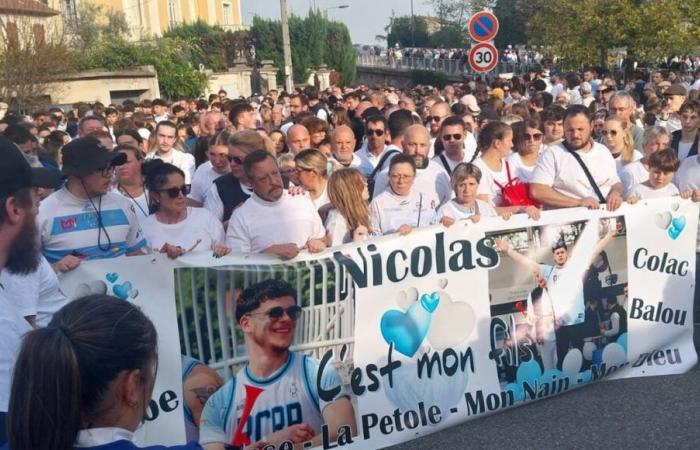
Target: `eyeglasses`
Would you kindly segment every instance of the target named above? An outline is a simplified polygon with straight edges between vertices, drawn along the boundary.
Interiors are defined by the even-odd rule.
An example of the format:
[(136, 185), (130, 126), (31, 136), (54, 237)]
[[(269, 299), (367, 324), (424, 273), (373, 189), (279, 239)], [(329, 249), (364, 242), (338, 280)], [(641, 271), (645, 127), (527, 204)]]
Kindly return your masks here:
[(445, 141), (449, 141), (453, 140), (458, 141), (462, 139), (463, 135), (458, 133), (456, 134), (444, 134), (442, 135), (442, 139)]
[(413, 178), (415, 176), (413, 175), (393, 174), (389, 177), (393, 180), (401, 181), (402, 180), (409, 180)]
[(617, 136), (618, 132), (617, 130), (607, 130), (603, 129), (601, 133), (604, 135), (610, 135), (614, 137), (615, 136)]
[(267, 311), (255, 313), (248, 313), (247, 315), (253, 316), (256, 315), (266, 315), (269, 319), (274, 320), (281, 320), (285, 313), (292, 320), (297, 320), (302, 310), (301, 306), (294, 305), (286, 308), (279, 306), (271, 308)]
[(381, 129), (367, 129), (367, 133), (366, 131), (367, 136), (372, 136), (373, 134), (377, 137), (380, 137), (384, 135), (385, 134), (385, 130)]
[(242, 159), (238, 157), (234, 157), (229, 155), (227, 158), (229, 162), (233, 162), (237, 164), (237, 165), (241, 165), (243, 164), (243, 160)]
[(542, 138), (542, 133), (536, 133), (534, 134), (525, 134), (524, 136), (527, 141), (540, 141)]
[(627, 110), (627, 107), (622, 107), (614, 108), (616, 107), (611, 107), (610, 106), (609, 111), (613, 113), (619, 112), (623, 112)]
[(445, 117), (437, 116), (427, 116), (426, 119), (429, 122), (440, 122)]
[(174, 187), (172, 188), (159, 190), (158, 192), (165, 192), (172, 199), (178, 198), (179, 194), (182, 192), (183, 196), (187, 196), (190, 192), (192, 188), (188, 185), (184, 185), (180, 187)]

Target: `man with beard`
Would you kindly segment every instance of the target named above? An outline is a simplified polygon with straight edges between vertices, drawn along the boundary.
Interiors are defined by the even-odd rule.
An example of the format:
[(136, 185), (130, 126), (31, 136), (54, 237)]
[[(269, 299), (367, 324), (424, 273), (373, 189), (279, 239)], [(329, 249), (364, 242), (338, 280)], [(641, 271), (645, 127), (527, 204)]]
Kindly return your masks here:
[[(6, 275), (19, 275), (30, 274), (38, 269), (40, 257), (35, 220), (37, 214), (38, 198), (34, 188), (54, 188), (61, 182), (58, 173), (44, 169), (32, 169), (18, 148), (4, 137), (0, 137), (0, 215), (0, 272)], [(8, 409), (11, 377), (22, 336), (32, 329), (23, 316), (23, 312), (18, 306), (23, 299), (17, 298), (0, 284), (0, 446), (6, 442), (5, 431), (5, 420)]]
[(63, 174), (68, 177), (65, 185), (44, 200), (41, 205), (37, 220), (43, 253), (58, 273), (74, 270), (83, 259), (98, 259), (143, 254), (148, 245), (141, 231), (133, 205), (128, 199), (110, 190), (115, 167), (125, 163), (127, 155), (117, 152), (110, 152), (94, 137), (78, 138), (63, 147)]
[(319, 252), (325, 249), (325, 230), (318, 212), (308, 195), (291, 195), (283, 187), (282, 177), (275, 158), (268, 152), (263, 150), (257, 150), (247, 155), (243, 162), (243, 169), (253, 189), (253, 195), (232, 213), (228, 226), (226, 242), (234, 252), (259, 253), (273, 254), (285, 259), (294, 258), (303, 248), (313, 253)]
[(573, 207), (599, 208), (601, 203), (606, 203), (609, 211), (616, 210), (622, 203), (622, 184), (617, 174), (615, 162), (609, 150), (601, 144), (594, 142), (591, 138), (591, 119), (589, 110), (581, 105), (574, 105), (567, 109), (564, 116), (564, 141), (549, 147), (548, 151), (544, 152), (536, 165), (530, 185), (530, 197), (550, 209)]
[[(327, 425), (328, 441), (336, 442), (340, 426), (349, 426), (353, 436), (356, 432), (354, 410), (347, 391), (335, 369), (328, 365), (319, 374), (319, 363), (313, 357), (289, 350), (302, 309), (297, 303), (297, 292), (287, 281), (268, 279), (245, 289), (236, 303), (236, 319), (244, 335), (249, 359), (245, 366), (207, 401), (202, 414), (200, 429), (200, 444), (207, 450), (222, 450), (231, 444), (238, 448), (262, 448), (268, 445), (275, 448), (287, 448), (284, 442), (292, 442), (298, 448), (310, 441), (314, 447), (322, 444), (322, 426)], [(340, 386), (339, 392), (330, 400), (319, 397), (319, 387), (327, 390)]]
[[(450, 200), (453, 194), (450, 183), (450, 177), (439, 163), (430, 160), (428, 156), (430, 147), (430, 135), (427, 129), (421, 125), (413, 125), (406, 128), (403, 138), (403, 154), (413, 157), (417, 169), (413, 187), (417, 192), (421, 192), (426, 196), (436, 196), (439, 200), (441, 205)], [(377, 197), (380, 193), (387, 189), (389, 177), (389, 171), (388, 167), (378, 174), (377, 173), (373, 194), (373, 198)]]

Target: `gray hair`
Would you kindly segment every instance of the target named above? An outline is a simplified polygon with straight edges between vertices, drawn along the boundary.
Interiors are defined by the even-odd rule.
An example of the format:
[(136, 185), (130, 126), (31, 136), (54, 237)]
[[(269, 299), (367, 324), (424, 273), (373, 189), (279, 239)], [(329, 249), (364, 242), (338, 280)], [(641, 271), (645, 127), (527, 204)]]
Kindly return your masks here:
[(612, 104), (615, 100), (621, 99), (625, 99), (632, 109), (636, 108), (636, 102), (634, 99), (627, 91), (622, 90), (620, 91), (616, 91), (611, 97), (608, 104)]
[(662, 136), (668, 136), (670, 139), (670, 134), (665, 127), (658, 126), (653, 126), (645, 129), (643, 136), (642, 147), (646, 147), (648, 144)]

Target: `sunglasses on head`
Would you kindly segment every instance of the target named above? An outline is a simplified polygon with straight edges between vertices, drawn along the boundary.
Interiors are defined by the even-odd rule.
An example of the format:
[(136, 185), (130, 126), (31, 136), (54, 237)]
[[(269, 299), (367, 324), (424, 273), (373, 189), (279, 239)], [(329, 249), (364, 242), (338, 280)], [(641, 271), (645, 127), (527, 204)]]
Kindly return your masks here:
[(169, 197), (173, 199), (178, 198), (179, 194), (182, 193), (185, 197), (189, 194), (191, 189), (189, 185), (184, 185), (180, 187), (174, 187), (172, 188), (159, 190), (159, 192), (165, 192)]
[(366, 133), (368, 137), (373, 135), (373, 133), (376, 137), (380, 137), (384, 135), (386, 131), (378, 129), (371, 130), (373, 129), (368, 129)]
[(302, 309), (299, 305), (294, 305), (289, 307), (285, 308), (278, 306), (271, 308), (265, 312), (253, 313), (248, 313), (248, 315), (266, 315), (272, 320), (279, 320), (283, 317), (285, 313), (292, 320), (297, 320), (301, 313)]
[(443, 134), (442, 136), (443, 140), (447, 141), (451, 141), (453, 140), (458, 141), (462, 139), (463, 135), (458, 133), (456, 134)]

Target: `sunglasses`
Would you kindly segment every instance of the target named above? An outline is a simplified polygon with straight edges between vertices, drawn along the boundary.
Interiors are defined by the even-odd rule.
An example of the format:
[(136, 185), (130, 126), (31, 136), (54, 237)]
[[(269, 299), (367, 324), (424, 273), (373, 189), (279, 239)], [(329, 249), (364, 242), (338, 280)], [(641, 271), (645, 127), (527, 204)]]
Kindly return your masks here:
[(159, 190), (158, 192), (165, 192), (172, 199), (178, 198), (179, 194), (182, 193), (185, 197), (190, 193), (191, 189), (190, 185), (184, 185), (180, 187), (174, 187), (172, 188)]
[(458, 133), (456, 134), (443, 134), (442, 137), (444, 141), (451, 141), (453, 140), (458, 141), (462, 139), (463, 135)]
[(537, 133), (533, 134), (526, 134), (524, 135), (526, 140), (529, 141), (540, 141), (542, 138), (542, 133)]
[(228, 161), (236, 163), (237, 165), (241, 165), (243, 164), (243, 160), (240, 158), (239, 157), (227, 156)]
[(443, 118), (444, 117), (438, 116), (427, 116), (426, 119), (429, 122), (440, 122)]
[(372, 130), (373, 129), (368, 129), (366, 133), (368, 137), (369, 136), (375, 135), (376, 137), (380, 137), (384, 135), (385, 134), (385, 130), (376, 129)]
[(617, 136), (618, 132), (615, 130), (607, 130), (603, 129), (601, 133), (604, 135), (606, 135)]
[(287, 308), (284, 308), (280, 306), (274, 307), (264, 312), (254, 313), (248, 313), (247, 315), (253, 316), (256, 315), (266, 315), (272, 320), (281, 320), (285, 313), (292, 320), (297, 320), (302, 310), (301, 306), (294, 305)]

